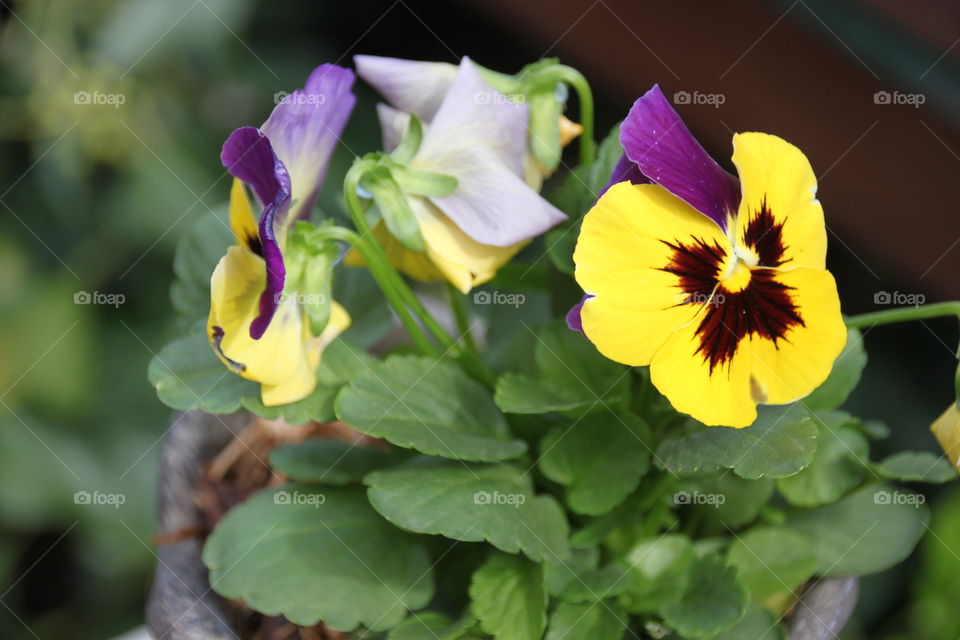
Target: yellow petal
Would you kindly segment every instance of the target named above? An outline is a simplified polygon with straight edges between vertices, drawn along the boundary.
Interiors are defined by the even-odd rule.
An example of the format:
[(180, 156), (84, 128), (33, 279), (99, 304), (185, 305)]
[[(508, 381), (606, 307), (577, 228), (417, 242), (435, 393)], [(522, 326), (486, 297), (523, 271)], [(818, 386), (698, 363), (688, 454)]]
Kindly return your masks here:
[[(776, 136), (752, 132), (734, 135), (733, 161), (738, 170), (741, 183), (742, 197), (736, 223), (735, 236), (738, 247), (754, 245), (762, 246), (779, 241), (782, 245), (782, 255), (779, 260), (780, 264), (764, 264), (761, 259), (761, 266), (776, 267), (786, 269), (800, 267), (824, 269), (827, 241), (822, 207), (816, 197), (816, 178), (806, 156), (793, 145)], [(782, 229), (773, 231), (768, 224), (755, 225), (752, 242), (747, 229), (761, 216), (766, 216), (769, 223)], [(771, 248), (768, 253), (778, 253)]]
[(612, 360), (634, 366), (650, 364), (658, 348), (675, 332), (690, 324), (706, 299), (696, 304), (684, 304), (688, 297), (677, 274), (663, 270), (673, 261), (675, 250), (668, 245), (689, 244), (696, 239), (713, 248), (726, 262), (730, 252), (728, 240), (716, 224), (659, 186), (622, 183), (610, 188), (585, 217), (574, 254), (576, 280), (585, 292), (594, 296), (585, 303), (582, 314), (584, 332), (601, 353)]
[(271, 406), (286, 404), (300, 400), (312, 393), (316, 386), (316, 369), (321, 360), (323, 351), (331, 342), (348, 328), (351, 321), (349, 315), (341, 305), (333, 301), (331, 305), (331, 314), (327, 325), (319, 337), (314, 337), (309, 333), (309, 321), (303, 320), (303, 340), (300, 347), (306, 355), (307, 366), (298, 366), (292, 373), (291, 377), (276, 385), (262, 384), (261, 395), (264, 405)]
[(491, 280), (499, 268), (509, 261), (528, 242), (521, 242), (505, 247), (482, 244), (474, 240), (460, 229), (453, 221), (432, 204), (421, 198), (411, 198), (411, 205), (418, 219), (421, 231), (426, 247), (426, 255), (444, 277), (466, 295), (472, 288)]
[(351, 323), (351, 319), (347, 311), (336, 301), (332, 301), (331, 306), (330, 316), (327, 324), (319, 337), (311, 337), (308, 344), (309, 348), (309, 356), (312, 368), (315, 369), (319, 365), (323, 351), (331, 342), (348, 329)]
[(313, 391), (315, 378), (305, 344), (309, 329), (303, 311), (294, 298), (281, 302), (268, 328), (259, 340), (251, 339), (249, 331), (251, 323), (259, 313), (259, 297), (265, 286), (265, 268), (262, 259), (243, 247), (231, 246), (216, 267), (211, 279), (211, 309), (208, 321), (208, 334), (215, 351), (230, 369), (246, 378), (260, 382), (264, 387), (264, 404), (277, 404), (299, 400)]
[(846, 341), (847, 331), (841, 315), (839, 299), (834, 279), (828, 271), (803, 268), (777, 273), (776, 280), (790, 289), (789, 294), (804, 325), (792, 325), (777, 342), (753, 336), (741, 348), (749, 351), (753, 358), (753, 375), (761, 400), (767, 404), (786, 404), (805, 397), (826, 380)]
[(955, 402), (951, 404), (931, 426), (931, 430), (951, 463), (960, 471), (960, 413)]
[[(428, 282), (446, 279), (465, 294), (475, 287), (492, 279), (500, 267), (511, 259), (527, 242), (519, 243), (506, 247), (500, 247), (478, 243), (466, 234), (447, 216), (424, 198), (413, 197), (408, 200), (417, 218), (426, 248), (424, 252), (414, 252), (405, 247), (391, 235), (381, 221), (371, 230), (392, 264), (403, 273), (417, 280)], [(364, 266), (364, 260), (358, 251), (351, 250), (344, 259), (347, 266)]]
[(572, 121), (561, 115), (559, 120), (560, 142), (561, 146), (565, 147), (582, 134), (583, 128), (581, 124)]
[(711, 370), (709, 363), (698, 350), (702, 342), (696, 332), (699, 322), (693, 322), (669, 335), (668, 339), (656, 352), (650, 365), (651, 381), (677, 411), (690, 415), (699, 421), (710, 426), (746, 427), (753, 423), (757, 416), (756, 403), (751, 386), (751, 357), (742, 344), (731, 359)]
[[(425, 282), (434, 282), (443, 279), (443, 275), (430, 260), (426, 253), (413, 251), (407, 248), (390, 234), (384, 223), (380, 221), (372, 228), (371, 232), (393, 266), (400, 271), (412, 278)], [(366, 263), (361, 253), (352, 247), (347, 253), (344, 259), (344, 264), (349, 267), (364, 267)]]
[(259, 231), (244, 184), (240, 179), (234, 178), (231, 186), (229, 212), (230, 225), (238, 244), (243, 247), (249, 248), (259, 244)]

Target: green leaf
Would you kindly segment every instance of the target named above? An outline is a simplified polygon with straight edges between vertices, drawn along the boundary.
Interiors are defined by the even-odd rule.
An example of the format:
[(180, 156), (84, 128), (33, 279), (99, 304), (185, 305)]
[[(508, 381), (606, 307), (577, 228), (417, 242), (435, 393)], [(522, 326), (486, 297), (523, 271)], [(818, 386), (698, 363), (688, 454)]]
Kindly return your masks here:
[(218, 262), (225, 254), (228, 246), (235, 242), (229, 226), (228, 205), (224, 204), (201, 215), (185, 234), (180, 237), (177, 244), (173, 266), (175, 277), (170, 289), (170, 296), (173, 307), (184, 317), (184, 327), (190, 326), (195, 320), (206, 319), (210, 309), (210, 281), (211, 275)]
[(210, 585), (225, 598), (242, 598), (248, 606), (266, 615), (283, 615), (296, 625), (311, 626), (322, 620), (337, 631), (350, 631), (361, 625), (377, 630), (388, 629), (401, 621), (409, 610), (425, 606), (433, 594), (429, 554), (414, 538), (388, 524), (368, 504), (361, 489), (288, 485), (274, 491), (263, 491), (229, 511), (206, 542), (202, 559), (210, 571)]
[(715, 640), (787, 640), (786, 628), (777, 619), (773, 614), (754, 603), (751, 603), (743, 617), (733, 628), (715, 637)]
[(269, 420), (281, 419), (291, 425), (303, 425), (312, 421), (321, 422), (328, 422), (335, 418), (333, 407), (335, 397), (339, 389), (338, 387), (330, 387), (318, 384), (316, 389), (312, 393), (302, 400), (285, 405), (269, 406), (264, 405), (259, 395), (247, 396), (241, 399), (242, 406), (253, 413)]
[(678, 439), (665, 441), (658, 450), (658, 459), (670, 472), (680, 475), (712, 474), (722, 468), (729, 468), (742, 478), (753, 479), (764, 477), (776, 478), (793, 475), (811, 463), (816, 449), (817, 426), (801, 407), (790, 405), (786, 407), (759, 407), (757, 420), (749, 427), (738, 429), (722, 427), (711, 427)]
[(507, 373), (498, 380), (495, 397), (496, 404), (507, 413), (535, 414), (607, 405), (626, 398), (629, 393), (629, 377), (625, 367), (602, 356), (592, 344), (576, 332), (571, 331), (564, 325), (554, 324), (539, 331), (535, 349), (535, 359), (539, 372), (538, 378), (516, 373)]
[(156, 389), (159, 399), (165, 404), (175, 409), (184, 410), (200, 409), (209, 413), (220, 414), (232, 413), (240, 408), (242, 397), (259, 395), (259, 385), (234, 374), (219, 361), (204, 335), (192, 335), (171, 341), (152, 359), (148, 367), (148, 380)]
[(695, 560), (691, 568), (687, 589), (679, 600), (666, 604), (661, 610), (665, 623), (686, 638), (711, 638), (732, 628), (743, 616), (749, 603), (748, 590), (738, 578), (734, 569), (726, 565), (717, 556), (709, 555)]
[(482, 629), (498, 640), (540, 640), (546, 626), (547, 595), (543, 585), (542, 567), (523, 558), (498, 553), (490, 557), (473, 575), (469, 590), (472, 612), (479, 620)]
[(432, 458), (421, 458), (401, 466), (372, 473), (365, 478), (370, 502), (379, 513), (398, 526), (418, 533), (437, 534), (463, 541), (486, 541), (508, 553), (522, 552), (536, 561), (564, 559), (568, 554), (568, 525), (561, 508), (553, 497), (534, 494), (531, 477), (514, 466), (506, 464), (490, 465), (469, 464)]
[(351, 320), (350, 325), (337, 342), (346, 340), (361, 347), (370, 347), (376, 344), (393, 325), (393, 317), (384, 297), (368, 269), (354, 268), (344, 268), (336, 270), (334, 280), (334, 297), (349, 313)]
[(641, 501), (639, 496), (635, 493), (608, 513), (601, 516), (584, 520), (583, 526), (571, 536), (571, 546), (578, 548), (589, 548), (603, 543), (609, 545), (613, 536), (619, 539), (629, 538), (628, 549), (634, 542), (630, 532), (637, 530), (641, 527), (646, 515), (646, 510), (650, 507)]
[(777, 479), (777, 486), (780, 493), (794, 506), (811, 507), (832, 503), (860, 484), (866, 471), (865, 464), (868, 458), (869, 444), (858, 428), (856, 420), (842, 413), (819, 414), (819, 434), (815, 456), (810, 465), (793, 476)]
[(727, 551), (727, 563), (737, 570), (739, 576), (747, 586), (754, 600), (761, 601), (770, 596), (792, 592), (812, 576), (817, 564), (816, 551), (812, 543), (805, 535), (794, 530), (778, 527), (758, 527), (738, 536)]
[(561, 562), (549, 562), (544, 565), (545, 583), (550, 594), (561, 600), (574, 603), (589, 602), (596, 602), (608, 597), (618, 595), (626, 591), (630, 583), (624, 575), (627, 570), (621, 565), (611, 564), (599, 569), (599, 549), (595, 547), (587, 549), (575, 549), (568, 559)]
[(629, 570), (626, 603), (632, 613), (652, 613), (660, 610), (669, 603), (677, 601), (685, 592), (689, 580), (690, 568), (695, 560), (694, 548), (689, 538), (679, 534), (665, 534), (659, 537), (641, 541), (630, 550), (625, 559), (625, 563)]
[(718, 523), (724, 528), (737, 529), (754, 521), (758, 516), (762, 508), (769, 502), (774, 490), (774, 481), (770, 479), (746, 480), (728, 472), (723, 472), (718, 474), (694, 479), (686, 486), (687, 493), (678, 492), (674, 497), (674, 503), (680, 506), (685, 503), (691, 505), (692, 510), (705, 520)]
[(332, 485), (344, 485), (361, 482), (366, 474), (397, 461), (397, 457), (388, 452), (374, 447), (328, 439), (312, 439), (298, 443), (282, 445), (273, 449), (270, 454), (271, 467), (296, 481), (322, 483)]
[(628, 616), (623, 607), (615, 602), (582, 603), (576, 604), (563, 602), (559, 604), (550, 617), (545, 640), (620, 640), (627, 630)]
[(649, 449), (635, 429), (628, 425), (618, 415), (603, 413), (593, 415), (567, 426), (556, 427), (541, 441), (539, 467), (547, 478), (567, 487), (567, 501), (574, 512), (587, 515), (599, 515), (609, 512), (638, 487), (641, 478), (649, 469)]
[(799, 514), (788, 520), (787, 526), (805, 534), (813, 541), (817, 551), (816, 575), (833, 576), (865, 575), (878, 572), (897, 564), (908, 556), (926, 528), (929, 512), (922, 503), (925, 498), (921, 495), (895, 490), (886, 485), (871, 485), (863, 488), (836, 503)]
[(834, 364), (828, 379), (801, 402), (811, 410), (826, 410), (835, 409), (843, 404), (859, 382), (863, 370), (867, 362), (867, 356), (863, 343), (863, 337), (858, 329), (852, 328), (848, 330), (846, 345)]
[(465, 637), (470, 627), (474, 625), (475, 621), (472, 616), (465, 616), (459, 620), (453, 621), (441, 613), (427, 611), (413, 614), (389, 632), (386, 640), (457, 640)]
[(442, 637), (444, 631), (452, 622), (447, 616), (434, 612), (420, 612), (414, 614), (394, 628), (387, 635), (387, 640), (435, 640)]
[(330, 343), (324, 350), (320, 364), (317, 370), (317, 386), (313, 393), (302, 400), (285, 405), (267, 406), (262, 403), (259, 394), (242, 398), (243, 407), (261, 417), (271, 420), (282, 419), (290, 425), (302, 425), (311, 421), (327, 422), (336, 418), (334, 407), (336, 397), (341, 388), (366, 369), (378, 361), (358, 347), (350, 344), (340, 337)]
[(356, 377), (380, 361), (365, 351), (342, 338), (332, 341), (325, 349), (317, 372), (318, 384), (339, 388), (350, 382)]
[(454, 363), (410, 356), (393, 356), (385, 362), (373, 365), (360, 374), (336, 398), (336, 413), (340, 420), (368, 435), (383, 438), (399, 446), (449, 458), (482, 461), (498, 461), (518, 456), (527, 449), (523, 441), (511, 438), (506, 420), (483, 387), (469, 377)]
[(940, 455), (929, 452), (901, 451), (888, 457), (874, 467), (877, 473), (882, 477), (889, 479), (907, 482), (924, 482), (941, 484), (957, 478), (957, 472), (947, 459)]
[(425, 247), (417, 219), (407, 199), (388, 167), (381, 165), (377, 165), (368, 169), (361, 177), (360, 187), (371, 194), (375, 204), (392, 235), (411, 251), (423, 252)]

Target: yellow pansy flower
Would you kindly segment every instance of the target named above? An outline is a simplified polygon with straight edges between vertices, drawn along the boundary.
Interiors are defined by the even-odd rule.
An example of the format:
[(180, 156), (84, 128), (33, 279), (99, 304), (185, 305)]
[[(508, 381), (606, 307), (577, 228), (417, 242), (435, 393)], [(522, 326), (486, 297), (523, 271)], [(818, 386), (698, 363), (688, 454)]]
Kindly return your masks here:
[(787, 404), (806, 396), (826, 379), (847, 338), (834, 279), (825, 267), (826, 237), (822, 207), (815, 197), (816, 179), (807, 159), (796, 147), (775, 136), (759, 133), (735, 134), (733, 160), (739, 174), (739, 181), (719, 167), (697, 143), (657, 87), (636, 102), (620, 130), (625, 156), (611, 185), (585, 217), (574, 255), (576, 280), (588, 295), (570, 318), (607, 358), (633, 366), (649, 366), (652, 382), (676, 409), (708, 425), (744, 427), (755, 421), (757, 404)]

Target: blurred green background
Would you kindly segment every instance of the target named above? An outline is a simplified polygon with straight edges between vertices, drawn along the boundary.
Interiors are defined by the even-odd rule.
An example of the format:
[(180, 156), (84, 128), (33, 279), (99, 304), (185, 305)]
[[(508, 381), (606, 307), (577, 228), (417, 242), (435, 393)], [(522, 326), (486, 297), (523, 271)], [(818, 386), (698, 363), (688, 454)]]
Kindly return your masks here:
[[(168, 302), (175, 242), (202, 213), (226, 200), (229, 184), (218, 158), (221, 143), (233, 128), (262, 122), (273, 106), (273, 93), (298, 87), (313, 67), (327, 60), (350, 66), (353, 53), (369, 53), (451, 61), (467, 53), (486, 66), (512, 73), (545, 53), (543, 43), (504, 26), (508, 18), (477, 3), (381, 2), (272, 2), (249, 0), (2, 0), (0, 8), (0, 398), (0, 638), (109, 638), (140, 625), (154, 561), (152, 511), (158, 448), (170, 417), (145, 380), (146, 363), (177, 331)], [(861, 606), (848, 637), (893, 637), (937, 640), (960, 637), (960, 489), (928, 494), (935, 508), (931, 532), (908, 564), (866, 581)], [(850, 405), (855, 414), (887, 420), (894, 431), (886, 450), (936, 447), (925, 428), (947, 403), (953, 364), (942, 346), (956, 344), (952, 323), (929, 322), (926, 327), (891, 328), (867, 342), (872, 362)], [(352, 156), (378, 147), (373, 92), (359, 86), (360, 99), (319, 205), (335, 209), (337, 182)], [(870, 310), (863, 292), (877, 286), (854, 253), (835, 249), (830, 259), (849, 313)], [(631, 98), (599, 82), (597, 131), (607, 131), (625, 112)], [(893, 290), (925, 291), (880, 260), (869, 264)], [(873, 49), (885, 31), (864, 23), (857, 43)], [(122, 504), (83, 504), (84, 495), (121, 496)], [(897, 65), (876, 65), (882, 74), (895, 82)], [(956, 84), (957, 74), (938, 73), (936, 82)], [(561, 45), (549, 53), (576, 65)], [(806, 17), (801, 28), (823, 29)]]

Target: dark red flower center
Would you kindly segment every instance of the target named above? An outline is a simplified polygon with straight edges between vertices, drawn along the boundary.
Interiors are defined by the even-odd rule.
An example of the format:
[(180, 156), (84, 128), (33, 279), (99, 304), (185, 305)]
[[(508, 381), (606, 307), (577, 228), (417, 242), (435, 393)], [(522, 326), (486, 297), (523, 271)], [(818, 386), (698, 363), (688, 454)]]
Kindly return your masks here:
[(726, 269), (728, 252), (715, 241), (711, 244), (696, 236), (688, 242), (663, 242), (674, 251), (670, 261), (662, 270), (679, 277), (679, 286), (686, 296), (677, 303), (705, 306), (696, 333), (700, 342), (697, 351), (709, 365), (710, 371), (731, 361), (741, 340), (750, 336), (757, 336), (777, 344), (792, 326), (805, 326), (791, 293), (793, 288), (778, 281), (775, 269), (784, 263), (783, 223), (777, 223), (764, 198), (757, 210), (753, 212), (740, 240), (742, 247), (752, 250), (758, 259), (756, 266), (750, 267), (749, 279), (745, 286), (736, 290), (724, 286), (722, 270)]

